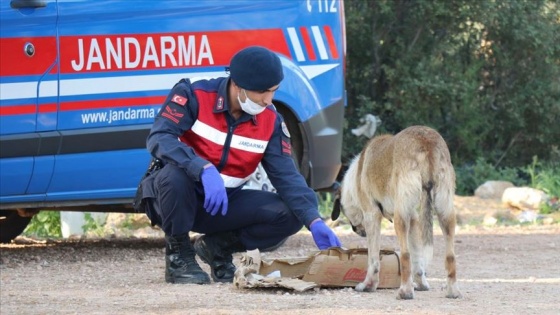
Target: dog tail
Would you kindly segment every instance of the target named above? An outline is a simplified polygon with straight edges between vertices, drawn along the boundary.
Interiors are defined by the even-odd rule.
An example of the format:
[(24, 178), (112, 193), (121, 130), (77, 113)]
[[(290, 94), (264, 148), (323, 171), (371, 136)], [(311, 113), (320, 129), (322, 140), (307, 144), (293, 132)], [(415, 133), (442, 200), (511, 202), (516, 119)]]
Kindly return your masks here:
[(422, 187), (418, 218), (420, 238), (419, 241), (421, 244), (419, 253), (417, 252), (419, 264), (424, 268), (429, 265), (433, 257), (433, 211), (434, 189), (434, 183), (431, 179), (422, 183)]
[(431, 258), (431, 254), (433, 250), (433, 220), (434, 198), (434, 183), (431, 179), (424, 183), (423, 182), (422, 191), (422, 203), (420, 217), (422, 235), (422, 239), (424, 247), (428, 252), (425, 254)]
[(427, 159), (431, 162), (427, 164), (428, 172), (424, 174), (422, 186), (422, 194), (423, 198), (421, 215), (422, 237), (425, 250), (426, 248), (425, 257), (431, 259), (433, 252), (433, 220), (434, 214), (436, 214), (441, 228), (446, 236), (450, 231), (445, 230), (450, 227), (454, 228), (455, 218), (453, 208), (453, 199), (455, 188), (455, 175), (448, 149), (442, 137), (438, 135), (437, 143), (432, 146), (436, 149), (430, 151)]

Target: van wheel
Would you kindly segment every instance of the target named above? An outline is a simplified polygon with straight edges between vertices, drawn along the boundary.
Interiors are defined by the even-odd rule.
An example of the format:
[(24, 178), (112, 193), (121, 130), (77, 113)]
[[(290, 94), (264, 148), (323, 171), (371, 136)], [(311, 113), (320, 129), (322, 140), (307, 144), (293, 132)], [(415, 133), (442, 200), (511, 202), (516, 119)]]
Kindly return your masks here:
[(14, 210), (0, 210), (0, 243), (9, 243), (23, 232), (27, 226), (31, 219), (31, 217), (23, 217), (19, 216), (18, 212)]

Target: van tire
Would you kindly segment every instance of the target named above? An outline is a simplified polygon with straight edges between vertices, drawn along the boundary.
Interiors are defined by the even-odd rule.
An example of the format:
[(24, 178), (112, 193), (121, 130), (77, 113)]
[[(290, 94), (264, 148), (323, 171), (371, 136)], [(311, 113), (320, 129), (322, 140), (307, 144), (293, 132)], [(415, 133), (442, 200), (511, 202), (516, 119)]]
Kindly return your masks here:
[(0, 210), (0, 243), (9, 243), (23, 232), (29, 223), (32, 217), (23, 217), (19, 216), (18, 212), (14, 210)]

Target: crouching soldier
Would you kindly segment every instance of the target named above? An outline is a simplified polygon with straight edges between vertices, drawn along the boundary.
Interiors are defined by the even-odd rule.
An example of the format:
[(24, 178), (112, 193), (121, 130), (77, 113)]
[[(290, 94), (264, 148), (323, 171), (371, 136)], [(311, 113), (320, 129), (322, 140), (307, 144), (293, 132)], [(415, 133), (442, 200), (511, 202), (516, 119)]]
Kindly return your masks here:
[[(161, 162), (161, 167), (144, 178), (140, 185), (142, 202), (153, 224), (159, 225), (165, 233), (166, 247), (165, 280), (170, 283), (210, 284), (210, 278), (198, 265), (195, 254), (210, 266), (212, 279), (217, 282), (232, 282), (235, 270), (231, 255), (236, 252), (255, 249), (265, 250), (276, 246), (305, 226), (311, 231), (314, 241), (320, 250), (341, 244), (330, 228), (320, 219), (316, 195), (297, 170), (291, 156), (290, 136), (282, 117), (271, 104), (275, 93), (284, 77), (281, 61), (275, 53), (263, 47), (253, 46), (241, 50), (231, 58), (229, 77), (191, 82), (185, 78), (174, 85), (157, 116), (147, 140), (147, 147), (152, 156)], [(261, 162), (277, 192), (241, 189), (257, 167)], [(203, 234), (192, 246), (188, 234), (192, 231)]]

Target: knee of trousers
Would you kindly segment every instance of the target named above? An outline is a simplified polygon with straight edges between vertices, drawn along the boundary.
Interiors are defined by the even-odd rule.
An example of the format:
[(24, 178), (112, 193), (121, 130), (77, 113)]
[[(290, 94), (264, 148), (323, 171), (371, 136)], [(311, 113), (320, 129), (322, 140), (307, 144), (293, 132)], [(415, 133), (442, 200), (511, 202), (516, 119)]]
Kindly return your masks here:
[(190, 191), (195, 191), (196, 183), (192, 178), (190, 178), (184, 170), (176, 166), (168, 164), (159, 171), (155, 180), (155, 184), (157, 188), (158, 195), (162, 195), (162, 193), (173, 193), (184, 194)]
[(173, 165), (168, 164), (160, 170), (155, 181), (158, 210), (162, 220), (162, 228), (166, 234), (173, 235), (184, 233), (189, 231), (192, 227), (193, 222), (198, 205), (198, 202), (192, 202), (199, 199), (197, 193), (197, 184), (193, 179), (188, 176), (184, 170)]
[(297, 233), (303, 226), (303, 225), (296, 215), (287, 206), (283, 206), (285, 207), (279, 212), (279, 216), (276, 221), (278, 225), (282, 226), (282, 229), (289, 235)]
[(276, 246), (298, 232), (303, 228), (303, 224), (298, 221), (290, 224), (279, 225), (264, 227), (260, 227), (256, 229), (251, 228), (241, 230), (241, 239), (244, 245), (248, 250), (258, 248), (262, 250)]

